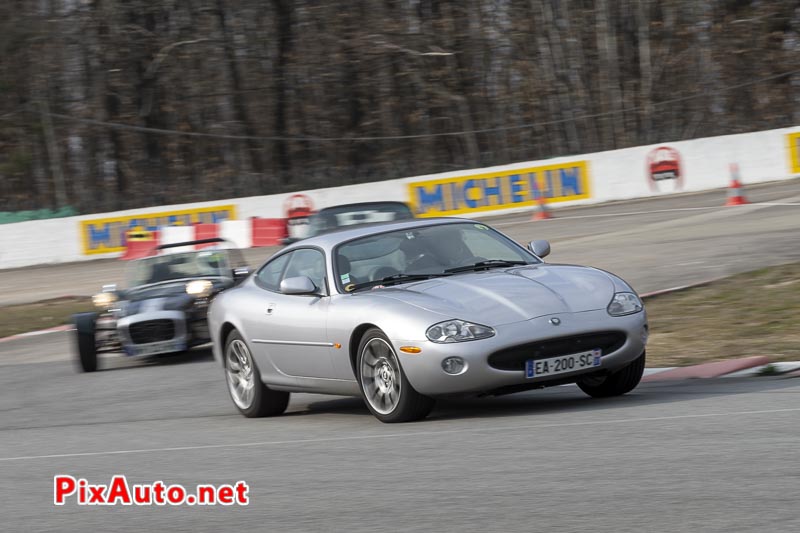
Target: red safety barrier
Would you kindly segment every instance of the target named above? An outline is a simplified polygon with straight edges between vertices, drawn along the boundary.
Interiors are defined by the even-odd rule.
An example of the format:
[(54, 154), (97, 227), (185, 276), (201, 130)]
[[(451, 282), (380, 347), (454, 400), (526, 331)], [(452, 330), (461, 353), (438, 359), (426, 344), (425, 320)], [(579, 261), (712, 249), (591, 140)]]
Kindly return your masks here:
[(149, 256), (155, 254), (155, 249), (158, 244), (158, 231), (147, 231), (133, 230), (126, 232), (126, 247), (125, 251), (121, 257), (122, 260), (131, 260)]
[[(199, 223), (195, 225), (195, 239), (197, 240), (213, 238), (219, 237), (219, 225), (211, 223)], [(213, 242), (208, 244), (201, 244), (195, 245), (196, 250), (216, 245)]]
[(274, 219), (256, 218), (252, 218), (252, 247), (280, 245), (282, 240), (288, 236), (286, 219)]

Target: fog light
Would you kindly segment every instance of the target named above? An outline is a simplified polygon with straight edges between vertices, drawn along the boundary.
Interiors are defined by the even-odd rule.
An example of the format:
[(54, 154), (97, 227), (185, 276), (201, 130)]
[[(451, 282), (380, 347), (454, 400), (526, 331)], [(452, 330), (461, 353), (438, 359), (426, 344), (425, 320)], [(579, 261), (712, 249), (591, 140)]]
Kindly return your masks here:
[(648, 325), (644, 325), (641, 332), (641, 339), (643, 344), (646, 344), (648, 340), (649, 336), (649, 330)]
[(467, 366), (465, 361), (460, 357), (448, 357), (442, 361), (442, 367), (445, 372), (452, 375), (457, 375), (463, 373), (466, 369)]

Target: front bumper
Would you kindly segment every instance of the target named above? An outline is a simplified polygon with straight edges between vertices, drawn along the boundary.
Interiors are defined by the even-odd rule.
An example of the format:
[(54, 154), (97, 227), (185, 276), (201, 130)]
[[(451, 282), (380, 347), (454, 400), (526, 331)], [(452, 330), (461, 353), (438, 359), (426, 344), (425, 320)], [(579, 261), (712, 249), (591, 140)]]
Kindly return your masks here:
[[(435, 396), (494, 392), (505, 389), (534, 388), (577, 380), (580, 376), (595, 373), (613, 372), (629, 363), (641, 355), (645, 348), (647, 335), (647, 320), (644, 312), (621, 317), (612, 317), (604, 310), (577, 313), (550, 315), (497, 327), (495, 337), (483, 340), (444, 344), (397, 339), (391, 339), (410, 384), (421, 394)], [(609, 353), (603, 353), (600, 366), (561, 374), (527, 379), (524, 370), (499, 370), (489, 365), (488, 357), (496, 351), (540, 340), (567, 337), (601, 331), (618, 331), (624, 333), (626, 338), (623, 344)], [(443, 371), (441, 364), (444, 358), (458, 356), (466, 360), (467, 368), (462, 374), (450, 375)], [(400, 346), (413, 345), (423, 348), (419, 354), (408, 354), (399, 350)], [(554, 326), (548, 321), (556, 315), (560, 320), (560, 325)]]

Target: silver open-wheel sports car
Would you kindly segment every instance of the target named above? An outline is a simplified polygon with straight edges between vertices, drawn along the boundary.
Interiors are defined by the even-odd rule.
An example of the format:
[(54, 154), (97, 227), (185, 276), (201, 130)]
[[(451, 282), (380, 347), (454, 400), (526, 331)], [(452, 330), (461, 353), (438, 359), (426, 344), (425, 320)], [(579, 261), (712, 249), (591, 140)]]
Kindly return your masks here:
[(217, 296), (209, 309), (209, 327), (216, 359), (221, 363), (233, 402), (246, 417), (282, 414), (292, 391), (362, 396), (371, 412), (384, 423), (421, 419), (431, 411), (436, 397), (469, 394), (501, 394), (573, 382), (592, 397), (621, 395), (635, 388), (643, 375), (648, 327), (644, 306), (634, 290), (618, 276), (594, 268), (543, 263), (551, 248), (546, 241), (532, 241), (526, 249), (484, 223), (452, 218), (394, 222), (346, 229), (301, 241), (280, 251), (240, 285)]

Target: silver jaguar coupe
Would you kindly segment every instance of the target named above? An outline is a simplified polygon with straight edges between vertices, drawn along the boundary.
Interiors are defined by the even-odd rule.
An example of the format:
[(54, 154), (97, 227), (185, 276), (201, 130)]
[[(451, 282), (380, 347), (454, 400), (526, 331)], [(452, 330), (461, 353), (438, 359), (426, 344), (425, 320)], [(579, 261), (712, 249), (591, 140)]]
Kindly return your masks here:
[(533, 241), (525, 248), (481, 222), (451, 218), (400, 221), (345, 229), (298, 242), (280, 251), (239, 285), (220, 294), (211, 304), (208, 317), (215, 356), (222, 366), (232, 400), (243, 415), (250, 417), (277, 415), (286, 409), (291, 392), (362, 396), (370, 411), (382, 422), (401, 422), (422, 419), (432, 410), (436, 397), (470, 394), (497, 395), (573, 382), (593, 398), (620, 395), (635, 389), (643, 375), (648, 327), (644, 306), (634, 290), (620, 278), (595, 268), (544, 263), (550, 249), (548, 241)]

